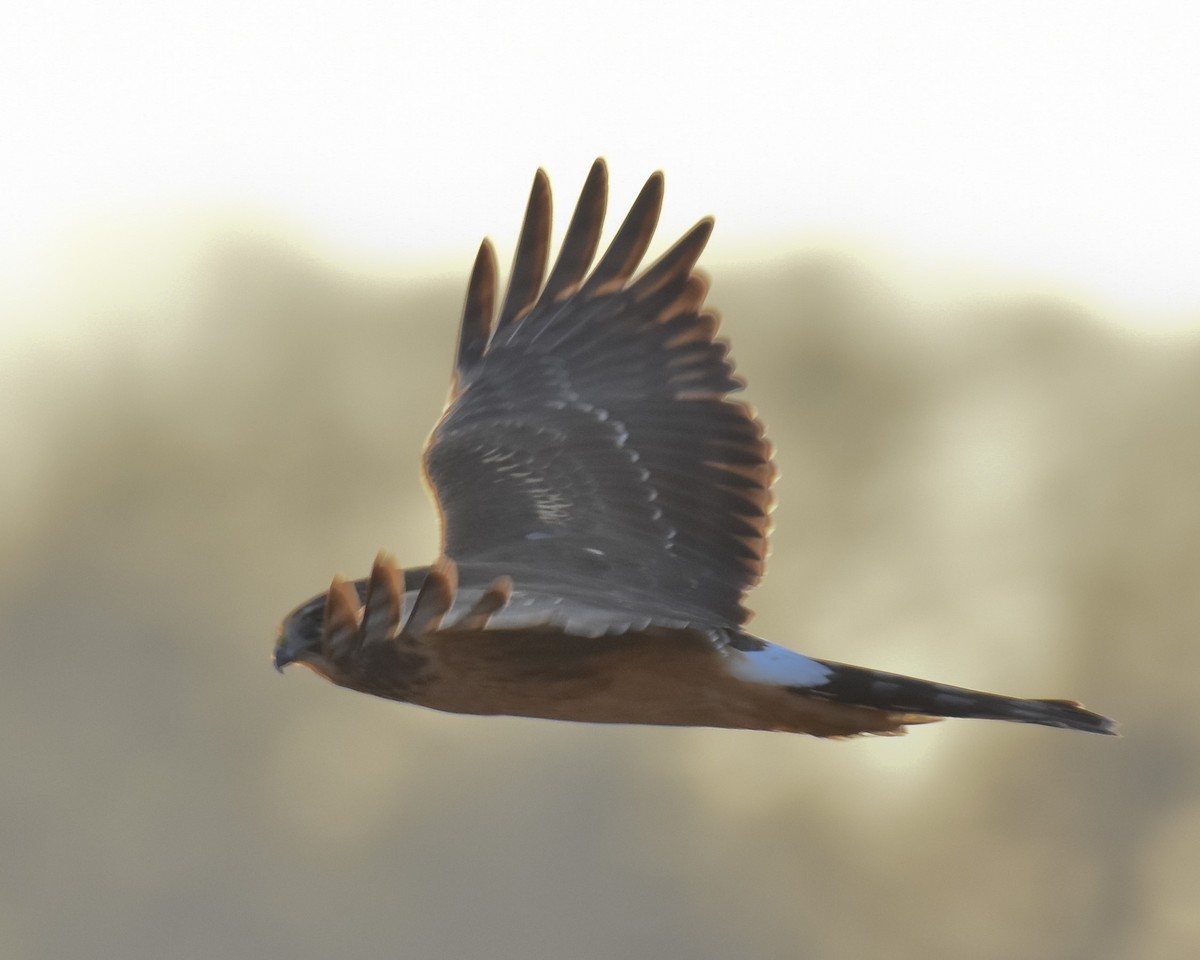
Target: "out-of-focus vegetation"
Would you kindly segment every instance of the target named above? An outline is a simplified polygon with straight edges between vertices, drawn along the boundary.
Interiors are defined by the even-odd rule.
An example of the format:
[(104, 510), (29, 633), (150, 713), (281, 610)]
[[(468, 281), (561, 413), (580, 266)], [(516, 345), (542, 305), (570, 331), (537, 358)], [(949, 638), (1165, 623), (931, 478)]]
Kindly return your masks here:
[(27, 345), (0, 363), (6, 460), (0, 565), (3, 871), (0, 875), (0, 955), (17, 958), (546, 958), (675, 957), (1174, 958), (1200, 953), (1200, 642), (1200, 336), (1138, 337), (1064, 301), (981, 287), (975, 296), (902, 293), (850, 258), (803, 254), (751, 273), (712, 264), (715, 305), (782, 466), (771, 572), (753, 598), (757, 632), (810, 653), (1016, 694), (1077, 697), (1122, 721), (1122, 740), (968, 721), (918, 729), (905, 739), (833, 743), (761, 733), (605, 728), (445, 716), (338, 690), (299, 670), (278, 678), (268, 663), (275, 624), (293, 604), (322, 589), (334, 571), (360, 575), (381, 546), (416, 565), (435, 555), (438, 532), (419, 477), (418, 454), (446, 394), (461, 285), (407, 285), (337, 271), (270, 242), (217, 243), (149, 300), (111, 299), (94, 320), (120, 336)]

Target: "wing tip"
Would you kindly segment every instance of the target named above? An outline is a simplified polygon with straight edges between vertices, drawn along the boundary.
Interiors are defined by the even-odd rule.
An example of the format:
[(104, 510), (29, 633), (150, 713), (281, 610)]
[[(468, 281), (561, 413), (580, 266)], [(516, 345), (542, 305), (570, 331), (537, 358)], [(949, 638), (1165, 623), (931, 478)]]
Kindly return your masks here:
[(495, 309), (498, 272), (498, 266), (495, 249), (490, 239), (485, 237), (480, 243), (471, 271), (460, 325), (455, 368), (456, 381), (466, 377), (481, 359), (491, 338), (495, 322)]

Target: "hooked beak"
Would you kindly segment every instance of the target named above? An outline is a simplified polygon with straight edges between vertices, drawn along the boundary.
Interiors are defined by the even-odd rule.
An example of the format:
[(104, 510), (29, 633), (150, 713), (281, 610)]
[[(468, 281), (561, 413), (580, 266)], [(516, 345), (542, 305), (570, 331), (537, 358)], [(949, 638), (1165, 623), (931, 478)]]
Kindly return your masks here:
[(282, 673), (285, 666), (295, 661), (295, 657), (293, 652), (289, 647), (284, 638), (281, 630), (281, 634), (277, 640), (273, 655), (273, 663), (277, 671)]

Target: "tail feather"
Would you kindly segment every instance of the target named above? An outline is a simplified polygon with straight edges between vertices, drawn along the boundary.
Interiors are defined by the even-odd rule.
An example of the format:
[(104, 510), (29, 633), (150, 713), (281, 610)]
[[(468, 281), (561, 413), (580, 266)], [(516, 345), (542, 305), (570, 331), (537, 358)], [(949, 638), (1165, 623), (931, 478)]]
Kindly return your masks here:
[(819, 685), (803, 688), (804, 695), (886, 711), (916, 715), (909, 722), (915, 722), (916, 718), (968, 718), (1001, 720), (1071, 729), (1114, 736), (1116, 724), (1113, 720), (1087, 710), (1075, 701), (1059, 699), (1020, 699), (937, 683), (894, 674), (820, 660), (831, 671), (828, 679)]

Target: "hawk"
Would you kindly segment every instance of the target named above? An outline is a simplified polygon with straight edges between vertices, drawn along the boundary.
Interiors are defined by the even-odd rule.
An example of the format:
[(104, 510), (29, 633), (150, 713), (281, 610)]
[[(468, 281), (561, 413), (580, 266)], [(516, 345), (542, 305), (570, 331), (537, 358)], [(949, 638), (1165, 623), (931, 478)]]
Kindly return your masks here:
[(382, 552), (368, 577), (351, 583), (336, 576), (327, 592), (302, 604), (282, 622), (274, 653), (276, 668), (299, 662), (341, 687), (450, 712), (596, 722), (778, 730), (827, 737), (903, 733), (906, 725), (947, 717), (998, 719), (1109, 734), (1114, 722), (1067, 700), (1016, 699), (808, 657), (749, 634), (744, 596), (763, 576), (775, 469), (763, 430), (749, 407), (729, 397), (741, 388), (714, 315), (703, 308), (708, 284), (694, 269), (714, 225), (706, 217), (635, 278), (659, 218), (665, 182), (659, 172), (649, 178), (606, 251), (593, 268), (607, 205), (607, 167), (598, 159), (590, 170), (556, 260), (550, 267), (551, 191), (544, 170), (535, 175), (510, 277), (501, 299), (494, 248), (484, 239), (469, 278), (448, 405), (424, 451), (424, 469), (441, 514), (442, 555), (430, 566), (402, 571)]

